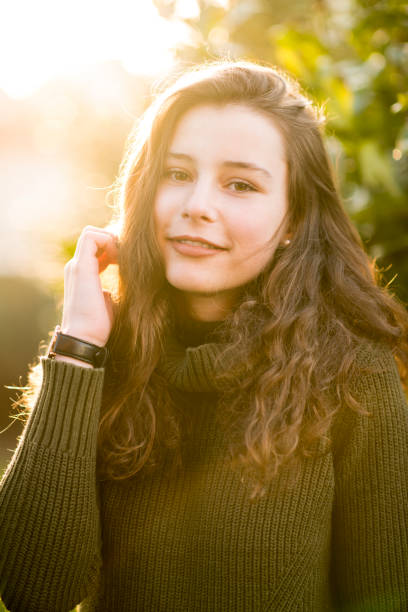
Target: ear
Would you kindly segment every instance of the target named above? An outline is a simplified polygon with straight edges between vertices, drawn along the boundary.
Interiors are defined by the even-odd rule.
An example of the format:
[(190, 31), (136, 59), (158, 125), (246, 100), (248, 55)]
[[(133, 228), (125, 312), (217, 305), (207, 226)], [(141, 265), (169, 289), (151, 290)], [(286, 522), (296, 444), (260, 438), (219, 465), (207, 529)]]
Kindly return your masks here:
[(283, 236), (282, 236), (280, 244), (282, 246), (287, 246), (291, 243), (292, 237), (292, 232), (287, 231)]

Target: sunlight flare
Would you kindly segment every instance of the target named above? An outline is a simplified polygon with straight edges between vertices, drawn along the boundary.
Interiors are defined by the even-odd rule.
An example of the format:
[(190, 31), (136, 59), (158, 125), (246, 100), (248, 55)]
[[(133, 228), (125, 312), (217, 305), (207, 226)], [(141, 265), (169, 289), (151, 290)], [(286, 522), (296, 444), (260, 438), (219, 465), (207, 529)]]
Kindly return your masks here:
[(188, 28), (179, 21), (172, 21), (162, 18), (151, 0), (106, 2), (73, 0), (69, 3), (56, 3), (51, 0), (39, 0), (35, 4), (24, 0), (14, 0), (3, 13), (0, 29), (0, 50), (3, 60), (0, 64), (0, 87), (11, 97), (19, 98), (27, 96), (51, 78), (72, 76), (82, 72), (95, 64), (108, 60), (119, 60), (129, 72), (145, 74), (156, 74), (168, 70), (173, 64), (172, 48), (188, 38)]

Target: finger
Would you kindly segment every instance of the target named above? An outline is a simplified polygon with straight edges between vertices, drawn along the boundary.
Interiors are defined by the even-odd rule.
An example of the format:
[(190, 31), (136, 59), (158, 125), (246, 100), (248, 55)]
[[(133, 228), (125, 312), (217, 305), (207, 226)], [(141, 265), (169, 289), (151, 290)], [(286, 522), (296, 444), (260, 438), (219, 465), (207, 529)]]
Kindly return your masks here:
[(109, 263), (118, 263), (119, 250), (118, 247), (118, 241), (116, 237), (113, 237), (113, 241), (108, 241), (104, 247), (98, 247), (96, 255), (98, 259), (103, 256), (104, 256)]
[(107, 254), (107, 252), (103, 252), (98, 258), (99, 273), (103, 272), (110, 264), (113, 264), (117, 263), (117, 260)]
[(78, 241), (74, 257), (75, 260), (91, 259), (97, 257), (98, 250), (105, 251), (109, 250), (112, 254), (116, 253), (117, 248), (115, 244), (115, 239), (112, 234), (98, 228), (92, 228), (89, 226), (82, 232)]
[(78, 239), (77, 244), (77, 250), (80, 251), (83, 245), (88, 242), (92, 238), (96, 240), (103, 238), (108, 238), (111, 234), (103, 229), (98, 227), (87, 225), (82, 231)]

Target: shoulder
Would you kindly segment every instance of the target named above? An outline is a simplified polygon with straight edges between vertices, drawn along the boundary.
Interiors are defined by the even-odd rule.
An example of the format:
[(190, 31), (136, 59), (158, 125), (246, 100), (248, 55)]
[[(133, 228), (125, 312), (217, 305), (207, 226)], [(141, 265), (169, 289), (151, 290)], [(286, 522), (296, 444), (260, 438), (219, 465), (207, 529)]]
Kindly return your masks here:
[(398, 438), (399, 444), (407, 446), (408, 436), (408, 409), (407, 402), (400, 379), (397, 364), (391, 349), (385, 345), (373, 342), (365, 341), (357, 349), (351, 383), (349, 387), (352, 398), (353, 406), (348, 403), (340, 408), (333, 423), (333, 440), (335, 448), (344, 450), (344, 445), (352, 439), (355, 444), (358, 440), (363, 447), (379, 445), (396, 444)]
[(368, 394), (372, 402), (377, 397), (379, 401), (388, 395), (393, 387), (396, 390), (398, 395), (403, 396), (402, 387), (396, 360), (390, 347), (379, 343), (368, 341), (361, 342), (357, 349), (351, 375), (351, 388), (358, 402), (364, 402), (364, 399)]
[(364, 406), (368, 400), (374, 409), (376, 403), (381, 403), (393, 400), (397, 400), (401, 403), (405, 403), (405, 398), (395, 357), (391, 348), (383, 344), (367, 340), (360, 343), (357, 349), (353, 369), (350, 388), (356, 400)]
[(357, 346), (356, 361), (356, 365), (364, 370), (367, 367), (370, 371), (373, 367), (375, 371), (381, 371), (383, 369), (394, 369), (396, 365), (392, 350), (386, 345), (374, 341), (364, 340)]

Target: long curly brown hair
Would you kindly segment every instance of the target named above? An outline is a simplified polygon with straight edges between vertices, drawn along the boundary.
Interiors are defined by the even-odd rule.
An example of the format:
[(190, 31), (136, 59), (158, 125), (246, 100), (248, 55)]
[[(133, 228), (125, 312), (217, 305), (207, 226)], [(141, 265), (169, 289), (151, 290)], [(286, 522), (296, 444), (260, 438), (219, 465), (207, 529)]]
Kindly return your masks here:
[(168, 389), (157, 368), (163, 348), (163, 339), (173, 323), (173, 308), (154, 229), (152, 210), (158, 183), (163, 171), (165, 156), (178, 122), (186, 111), (198, 105), (241, 104), (271, 119), (280, 130), (286, 147), (288, 174), (288, 207), (287, 224), (291, 233), (291, 245), (277, 250), (265, 270), (247, 287), (241, 302), (224, 323), (225, 336), (223, 362), (231, 365), (220, 372), (222, 420), (229, 426), (232, 464), (239, 466), (255, 481), (254, 495), (261, 493), (283, 463), (300, 455), (307, 455), (329, 438), (331, 424), (340, 407), (362, 410), (353, 394), (353, 377), (357, 370), (359, 345), (368, 341), (388, 345), (397, 360), (402, 380), (406, 381), (408, 360), (408, 316), (403, 306), (380, 284), (380, 279), (342, 205), (322, 138), (323, 112), (306, 97), (297, 83), (275, 68), (248, 62), (221, 61), (199, 66), (187, 72), (156, 97), (131, 136), (118, 183), (117, 217), (121, 225), (118, 300), (118, 309), (109, 342), (111, 360), (107, 367), (99, 437), (99, 472), (104, 479), (124, 479), (135, 475), (143, 468), (155, 468), (169, 451), (176, 453), (183, 436), (182, 426)]

